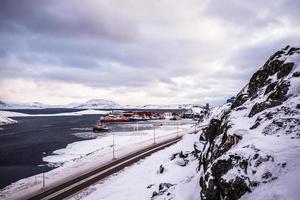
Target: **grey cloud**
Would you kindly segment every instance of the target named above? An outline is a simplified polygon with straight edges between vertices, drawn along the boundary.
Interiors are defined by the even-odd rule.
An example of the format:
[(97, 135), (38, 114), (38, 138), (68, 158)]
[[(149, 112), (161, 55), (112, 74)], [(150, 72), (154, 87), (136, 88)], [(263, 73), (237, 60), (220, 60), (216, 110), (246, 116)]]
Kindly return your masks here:
[(223, 22), (227, 24), (231, 24), (239, 28), (243, 27), (247, 29), (252, 29), (263, 28), (273, 23), (280, 23), (281, 18), (285, 17), (299, 25), (299, 19), (300, 15), (299, 13), (300, 5), (299, 1), (287, 0), (263, 1), (256, 0), (250, 1), (244, 1), (230, 0), (222, 2), (215, 0), (207, 1), (205, 12), (207, 14), (211, 17), (215, 17), (220, 19)]
[[(293, 44), (299, 40), (300, 36), (289, 34), (289, 29), (282, 36), (265, 41), (249, 44), (248, 40), (256, 34), (261, 33), (271, 24), (278, 28), (282, 25), (281, 16), (293, 25), (291, 29), (298, 29), (300, 3), (289, 0), (272, 2), (244, 1), (231, 0), (224, 2), (214, 0), (206, 1), (205, 5), (200, 12), (196, 6), (189, 6), (190, 1), (185, 1), (185, 9), (189, 8), (192, 14), (202, 12), (197, 16), (176, 16), (183, 14), (156, 8), (154, 3), (151, 7), (150, 15), (145, 17), (148, 3), (134, 2), (128, 6), (121, 5), (119, 1), (57, 1), (51, 0), (47, 1), (31, 0), (24, 1), (12, 0), (2, 0), (0, 6), (0, 78), (4, 79), (8, 77), (38, 80), (57, 80), (69, 83), (78, 83), (95, 88), (123, 88), (128, 91), (146, 88), (150, 82), (162, 82), (168, 85), (169, 93), (163, 94), (159, 91), (148, 91), (148, 96), (180, 96), (194, 101), (198, 97), (216, 98), (219, 102), (222, 95), (229, 95), (239, 89), (240, 85), (246, 82), (254, 71), (265, 62), (272, 52), (288, 43)], [(224, 41), (217, 40), (205, 41), (201, 35), (209, 34), (202, 27), (200, 16), (206, 19), (217, 18), (224, 33), (215, 34), (220, 36), (225, 35)], [(195, 83), (178, 85), (172, 78), (190, 75)], [(199, 33), (199, 37), (189, 33), (192, 29), (185, 30), (186, 25), (194, 21), (198, 23), (191, 23)], [(210, 69), (212, 63), (217, 60), (221, 63), (215, 69)], [(216, 88), (218, 84), (226, 89)], [(190, 94), (183, 93), (189, 88)], [(167, 3), (161, 8), (166, 8)]]
[(290, 36), (289, 38), (285, 37), (269, 40), (267, 40), (262, 43), (257, 44), (253, 45), (247, 45), (243, 46), (235, 51), (232, 56), (228, 57), (226, 60), (225, 65), (231, 65), (236, 66), (237, 70), (237, 71), (244, 72), (244, 76), (239, 76), (246, 79), (249, 79), (252, 74), (261, 67), (262, 67), (265, 62), (267, 61), (270, 56), (278, 50), (285, 47), (287, 45), (298, 45), (300, 40), (300, 36)]
[[(138, 31), (136, 25), (129, 20), (127, 20), (125, 16), (114, 15), (116, 14), (108, 11), (112, 10), (102, 5), (90, 7), (90, 10), (85, 10), (84, 2), (76, 1), (62, 1), (58, 3), (57, 1), (43, 1), (35, 0), (23, 1), (21, 2), (17, 0), (2, 0), (0, 8), (0, 31), (11, 31), (16, 34), (20, 34), (29, 33), (55, 37), (77, 37), (81, 36), (86, 37), (100, 37), (121, 42), (133, 39), (134, 41), (138, 36)], [(94, 13), (89, 13), (89, 11), (96, 12)], [(97, 14), (96, 18), (93, 14)]]

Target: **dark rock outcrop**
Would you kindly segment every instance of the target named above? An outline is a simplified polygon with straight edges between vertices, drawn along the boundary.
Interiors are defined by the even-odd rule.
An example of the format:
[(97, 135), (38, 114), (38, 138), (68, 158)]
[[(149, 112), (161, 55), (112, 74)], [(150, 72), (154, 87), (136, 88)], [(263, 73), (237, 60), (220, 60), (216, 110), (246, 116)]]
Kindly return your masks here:
[[(154, 191), (152, 194), (152, 198), (150, 199), (155, 199), (159, 196), (161, 196), (165, 194), (165, 192), (168, 197), (170, 194), (169, 192), (168, 194), (168, 189), (174, 186), (174, 184), (168, 183), (160, 183), (158, 189), (158, 191)], [(149, 187), (150, 188), (153, 186)]]

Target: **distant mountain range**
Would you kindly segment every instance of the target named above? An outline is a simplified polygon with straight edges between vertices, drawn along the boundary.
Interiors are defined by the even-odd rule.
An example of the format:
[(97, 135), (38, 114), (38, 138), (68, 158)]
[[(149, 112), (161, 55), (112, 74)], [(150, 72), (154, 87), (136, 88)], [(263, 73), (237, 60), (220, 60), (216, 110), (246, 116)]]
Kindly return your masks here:
[(20, 104), (6, 103), (2, 101), (0, 101), (0, 109), (41, 109), (49, 107), (49, 106), (36, 102), (34, 102), (30, 104)]
[(76, 104), (71, 104), (67, 105), (68, 107), (76, 109), (100, 109), (98, 108), (104, 109), (115, 108), (119, 108), (123, 107), (119, 104), (113, 101), (102, 99), (93, 99), (83, 103)]
[(0, 102), (0, 109), (35, 109), (56, 108), (60, 108), (81, 109), (136, 109), (134, 108), (141, 109), (180, 109), (184, 108), (189, 109), (196, 106), (201, 106), (199, 105), (189, 104), (185, 104), (163, 105), (145, 105), (141, 106), (125, 105), (121, 105), (113, 101), (102, 99), (93, 99), (83, 103), (73, 103), (65, 105), (47, 105), (37, 102), (35, 102), (31, 104), (16, 104), (8, 103), (1, 101)]

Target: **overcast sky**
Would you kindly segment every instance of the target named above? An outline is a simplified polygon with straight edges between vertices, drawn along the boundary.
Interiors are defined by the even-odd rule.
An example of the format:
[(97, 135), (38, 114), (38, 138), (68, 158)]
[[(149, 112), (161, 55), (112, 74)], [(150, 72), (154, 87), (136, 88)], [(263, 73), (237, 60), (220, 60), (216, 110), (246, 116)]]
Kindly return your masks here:
[(141, 105), (146, 104), (209, 103), (216, 105), (222, 103), (229, 97), (235, 95), (274, 51), (287, 45), (299, 45), (300, 33), (300, 1), (290, 0), (251, 1), (231, 0), (222, 1), (214, 0), (104, 0), (93, 1), (65, 0), (59, 1), (23, 0), (0, 0), (0, 99), (9, 102), (29, 103), (36, 101), (48, 104), (64, 104), (98, 98), (113, 100), (121, 104)]

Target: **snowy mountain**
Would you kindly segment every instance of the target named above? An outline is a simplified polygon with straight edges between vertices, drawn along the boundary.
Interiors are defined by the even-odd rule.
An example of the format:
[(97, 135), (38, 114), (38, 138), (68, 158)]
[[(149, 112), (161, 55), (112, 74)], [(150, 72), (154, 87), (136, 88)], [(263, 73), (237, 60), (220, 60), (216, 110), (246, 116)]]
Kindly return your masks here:
[(49, 106), (36, 102), (35, 102), (31, 104), (18, 104), (10, 103), (6, 103), (2, 101), (0, 101), (0, 109), (40, 109), (49, 107)]
[(300, 150), (300, 48), (296, 48), (287, 46), (270, 57), (268, 61), (253, 75), (249, 82), (237, 96), (231, 107), (225, 105), (219, 114), (213, 117), (200, 139), (205, 143), (199, 158), (199, 166), (201, 173), (200, 184), (201, 188), (200, 193), (202, 199), (207, 200), (236, 199), (299, 199), (300, 193), (300, 159), (299, 161)]
[(202, 106), (192, 104), (188, 104), (162, 105), (145, 105), (141, 106), (125, 105), (121, 105), (113, 101), (102, 99), (93, 99), (83, 103), (72, 103), (65, 105), (47, 105), (37, 102), (36, 102), (29, 104), (18, 104), (6, 103), (2, 101), (0, 101), (0, 110), (3, 109), (35, 109), (54, 108), (60, 108), (81, 109), (190, 109), (194, 107), (200, 107)]
[(37, 102), (36, 102), (29, 104), (20, 104), (6, 103), (2, 101), (0, 101), (0, 109), (36, 109), (55, 108), (63, 108), (82, 109), (103, 109), (108, 108), (106, 109), (115, 108), (121, 108), (122, 106), (112, 101), (101, 99), (92, 99), (94, 100), (90, 100), (84, 103), (73, 103), (66, 105), (47, 105)]
[(93, 99), (84, 103), (76, 105), (72, 105), (74, 106), (71, 108), (80, 109), (104, 109), (117, 108), (121, 108), (122, 106), (117, 103), (113, 101), (101, 99)]

